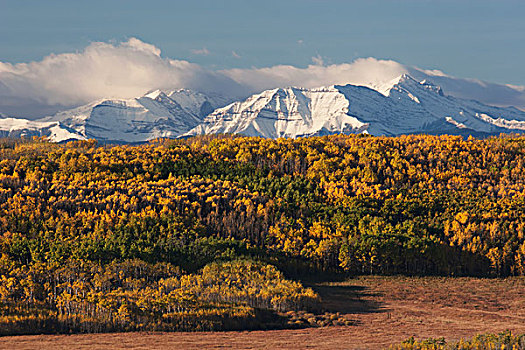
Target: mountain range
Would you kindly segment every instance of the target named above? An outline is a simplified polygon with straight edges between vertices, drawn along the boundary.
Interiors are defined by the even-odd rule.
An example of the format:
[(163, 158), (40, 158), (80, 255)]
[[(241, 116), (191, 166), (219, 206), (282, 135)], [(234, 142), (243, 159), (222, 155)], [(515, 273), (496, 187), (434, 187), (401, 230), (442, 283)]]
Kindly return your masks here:
[(137, 143), (161, 137), (173, 138), (204, 134), (231, 133), (270, 138), (287, 137), (291, 138), (342, 133), (347, 134), (360, 133), (391, 136), (416, 133), (486, 136), (512, 132), (521, 133), (525, 131), (525, 111), (512, 107), (498, 107), (467, 99), (450, 96), (439, 86), (426, 79), (419, 80), (408, 74), (404, 74), (391, 81), (372, 86), (340, 85), (310, 89), (295, 87), (270, 89), (238, 101), (233, 101), (226, 97), (206, 94), (185, 89), (165, 92), (157, 90), (133, 99), (105, 99), (36, 120), (0, 116), (0, 137), (44, 136), (55, 142), (77, 139), (95, 139), (111, 143)]
[(212, 96), (184, 89), (174, 91), (164, 92), (157, 90), (140, 97), (132, 99), (104, 99), (85, 105), (36, 120), (0, 117), (0, 137), (41, 136), (47, 137), (52, 141), (61, 142), (73, 139), (95, 139), (110, 143), (138, 143), (157, 138), (176, 138), (199, 124), (203, 118), (215, 109), (228, 103), (227, 99), (220, 96)]

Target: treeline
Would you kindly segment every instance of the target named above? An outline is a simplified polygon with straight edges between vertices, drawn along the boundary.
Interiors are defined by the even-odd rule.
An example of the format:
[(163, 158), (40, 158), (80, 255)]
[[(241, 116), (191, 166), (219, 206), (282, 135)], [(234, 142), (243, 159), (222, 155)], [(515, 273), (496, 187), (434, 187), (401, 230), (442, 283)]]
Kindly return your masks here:
[(179, 268), (167, 263), (148, 264), (140, 260), (128, 260), (102, 265), (90, 262), (70, 260), (65, 266), (48, 265), (39, 263), (21, 267), (0, 266), (1, 279), (0, 292), (0, 335), (24, 334), (31, 333), (132, 331), (143, 330), (153, 331), (250, 329), (285, 326), (285, 320), (265, 310), (282, 312), (307, 309), (317, 306), (319, 297), (310, 289), (306, 289), (299, 283), (288, 280), (273, 266), (246, 260), (237, 260), (206, 265), (198, 274), (184, 274)]
[[(144, 315), (129, 300), (141, 299), (147, 288), (165, 290), (164, 280), (188, 278), (197, 280), (211, 264), (248, 259), (260, 270), (276, 266), (291, 278), (305, 272), (326, 271), (359, 274), (418, 274), (496, 276), (525, 275), (525, 137), (510, 136), (481, 140), (447, 136), (406, 136), (393, 138), (361, 136), (335, 136), (272, 140), (221, 135), (197, 137), (184, 140), (158, 140), (141, 146), (100, 146), (94, 141), (77, 141), (61, 145), (39, 140), (0, 140), (0, 248), (1, 300), (4, 316), (44, 314), (57, 320), (73, 320), (79, 313), (89, 318), (96, 329), (143, 329), (141, 325), (172, 312), (160, 305), (157, 313)], [(235, 319), (233, 310), (284, 310), (302, 308), (315, 304), (316, 295), (280, 276), (280, 286), (263, 292), (270, 294), (256, 302), (236, 297), (224, 300), (201, 298), (203, 291), (195, 292), (196, 310), (205, 310), (202, 303), (212, 303), (214, 311), (227, 309), (225, 319)], [(171, 271), (149, 281), (145, 275), (128, 277), (146, 281), (130, 291), (112, 277), (108, 283), (117, 289), (100, 290), (95, 286), (108, 269), (132, 263), (150, 267), (144, 269), (154, 277), (153, 266)], [(157, 329), (224, 329), (226, 322), (212, 321), (205, 324), (179, 325), (174, 319)], [(84, 285), (82, 300), (75, 294), (75, 304), (61, 303), (72, 290), (62, 288), (66, 274), (68, 283)], [(280, 306), (270, 301), (291, 292), (308, 295), (308, 303), (297, 297), (289, 299)], [(116, 313), (122, 305), (130, 306), (134, 318), (118, 318)], [(80, 329), (77, 323), (57, 322), (57, 329)], [(230, 274), (248, 273), (238, 261)]]

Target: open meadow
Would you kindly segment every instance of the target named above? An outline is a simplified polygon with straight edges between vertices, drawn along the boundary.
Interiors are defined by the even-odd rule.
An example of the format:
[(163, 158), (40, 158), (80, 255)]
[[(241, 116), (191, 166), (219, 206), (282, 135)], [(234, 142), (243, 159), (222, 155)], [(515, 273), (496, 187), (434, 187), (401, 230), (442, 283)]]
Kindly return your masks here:
[(0, 338), (0, 349), (118, 349), (230, 349), (382, 349), (413, 336), (417, 339), (444, 337), (448, 340), (457, 340), (462, 337), (469, 338), (479, 333), (497, 333), (509, 329), (515, 334), (525, 334), (525, 278), (502, 279), (411, 277), (383, 277), (371, 276), (358, 278), (343, 282), (316, 284), (313, 289), (321, 295), (323, 308), (330, 312), (339, 312), (341, 316), (352, 321), (352, 325), (264, 331), (194, 332), (135, 332), (131, 333), (17, 336)]

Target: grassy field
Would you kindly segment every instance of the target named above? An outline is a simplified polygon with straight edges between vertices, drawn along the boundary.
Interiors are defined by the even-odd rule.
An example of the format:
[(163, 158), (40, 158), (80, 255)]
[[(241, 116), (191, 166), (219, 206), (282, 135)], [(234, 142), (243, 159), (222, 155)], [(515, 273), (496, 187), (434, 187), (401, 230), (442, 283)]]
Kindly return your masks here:
[[(0, 338), (0, 349), (149, 349), (153, 348), (204, 349), (277, 349), (380, 349), (414, 336), (417, 340), (432, 337), (444, 337), (448, 340), (470, 337), (478, 333), (497, 332), (509, 329), (514, 333), (525, 333), (525, 278), (509, 278), (505, 279), (381, 277), (372, 276), (358, 278), (343, 282), (320, 283), (311, 286), (321, 295), (324, 312), (339, 313), (341, 318), (351, 321), (349, 326), (334, 326), (302, 329), (242, 332), (121, 333), (109, 334), (19, 336)], [(300, 315), (304, 317), (321, 317), (317, 315)]]

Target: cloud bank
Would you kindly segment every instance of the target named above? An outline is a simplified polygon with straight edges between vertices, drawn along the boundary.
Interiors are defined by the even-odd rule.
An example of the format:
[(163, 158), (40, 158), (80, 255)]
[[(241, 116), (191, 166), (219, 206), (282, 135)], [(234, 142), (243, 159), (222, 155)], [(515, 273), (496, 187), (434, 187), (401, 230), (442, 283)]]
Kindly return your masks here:
[(162, 57), (160, 48), (132, 37), (127, 41), (119, 43), (93, 42), (82, 51), (74, 53), (52, 54), (37, 62), (11, 64), (0, 62), (0, 112), (17, 116), (41, 116), (62, 108), (76, 106), (104, 98), (129, 98), (136, 97), (155, 89), (167, 90), (186, 88), (208, 93), (220, 94), (233, 99), (238, 99), (263, 90), (277, 87), (298, 86), (309, 88), (339, 84), (352, 84), (370, 86), (377, 86), (389, 81), (404, 73), (408, 73), (419, 79), (428, 79), (442, 86), (445, 92), (458, 97), (469, 98), (496, 105), (512, 105), (525, 109), (525, 88), (506, 85), (492, 84), (471, 79), (458, 79), (436, 70), (430, 71), (404, 65), (394, 61), (371, 58), (362, 58), (349, 63), (325, 65), (321, 57), (313, 57), (313, 64), (303, 68), (287, 65), (280, 65), (264, 68), (236, 69), (213, 71), (191, 62)]
[(103, 98), (130, 98), (139, 96), (153, 89), (168, 89), (186, 88), (209, 92), (220, 92), (224, 90), (235, 96), (244, 93), (244, 88), (223, 74), (207, 70), (200, 66), (186, 61), (163, 58), (159, 48), (131, 37), (128, 41), (117, 44), (93, 42), (82, 51), (76, 53), (52, 54), (37, 62), (12, 64), (0, 62), (0, 113), (6, 109), (22, 112), (18, 114), (38, 114), (38, 109), (42, 106), (73, 106), (91, 102)]
[(300, 68), (288, 65), (281, 65), (265, 68), (237, 69), (226, 70), (220, 72), (241, 84), (258, 91), (277, 87), (294, 86), (309, 88), (334, 85), (336, 84), (341, 85), (350, 84), (371, 86), (387, 82), (410, 70), (401, 64), (394, 61), (386, 60), (378, 60), (374, 58), (358, 59), (350, 63), (328, 65), (324, 65), (322, 58), (318, 57), (313, 57), (314, 64), (310, 65), (305, 68)]

